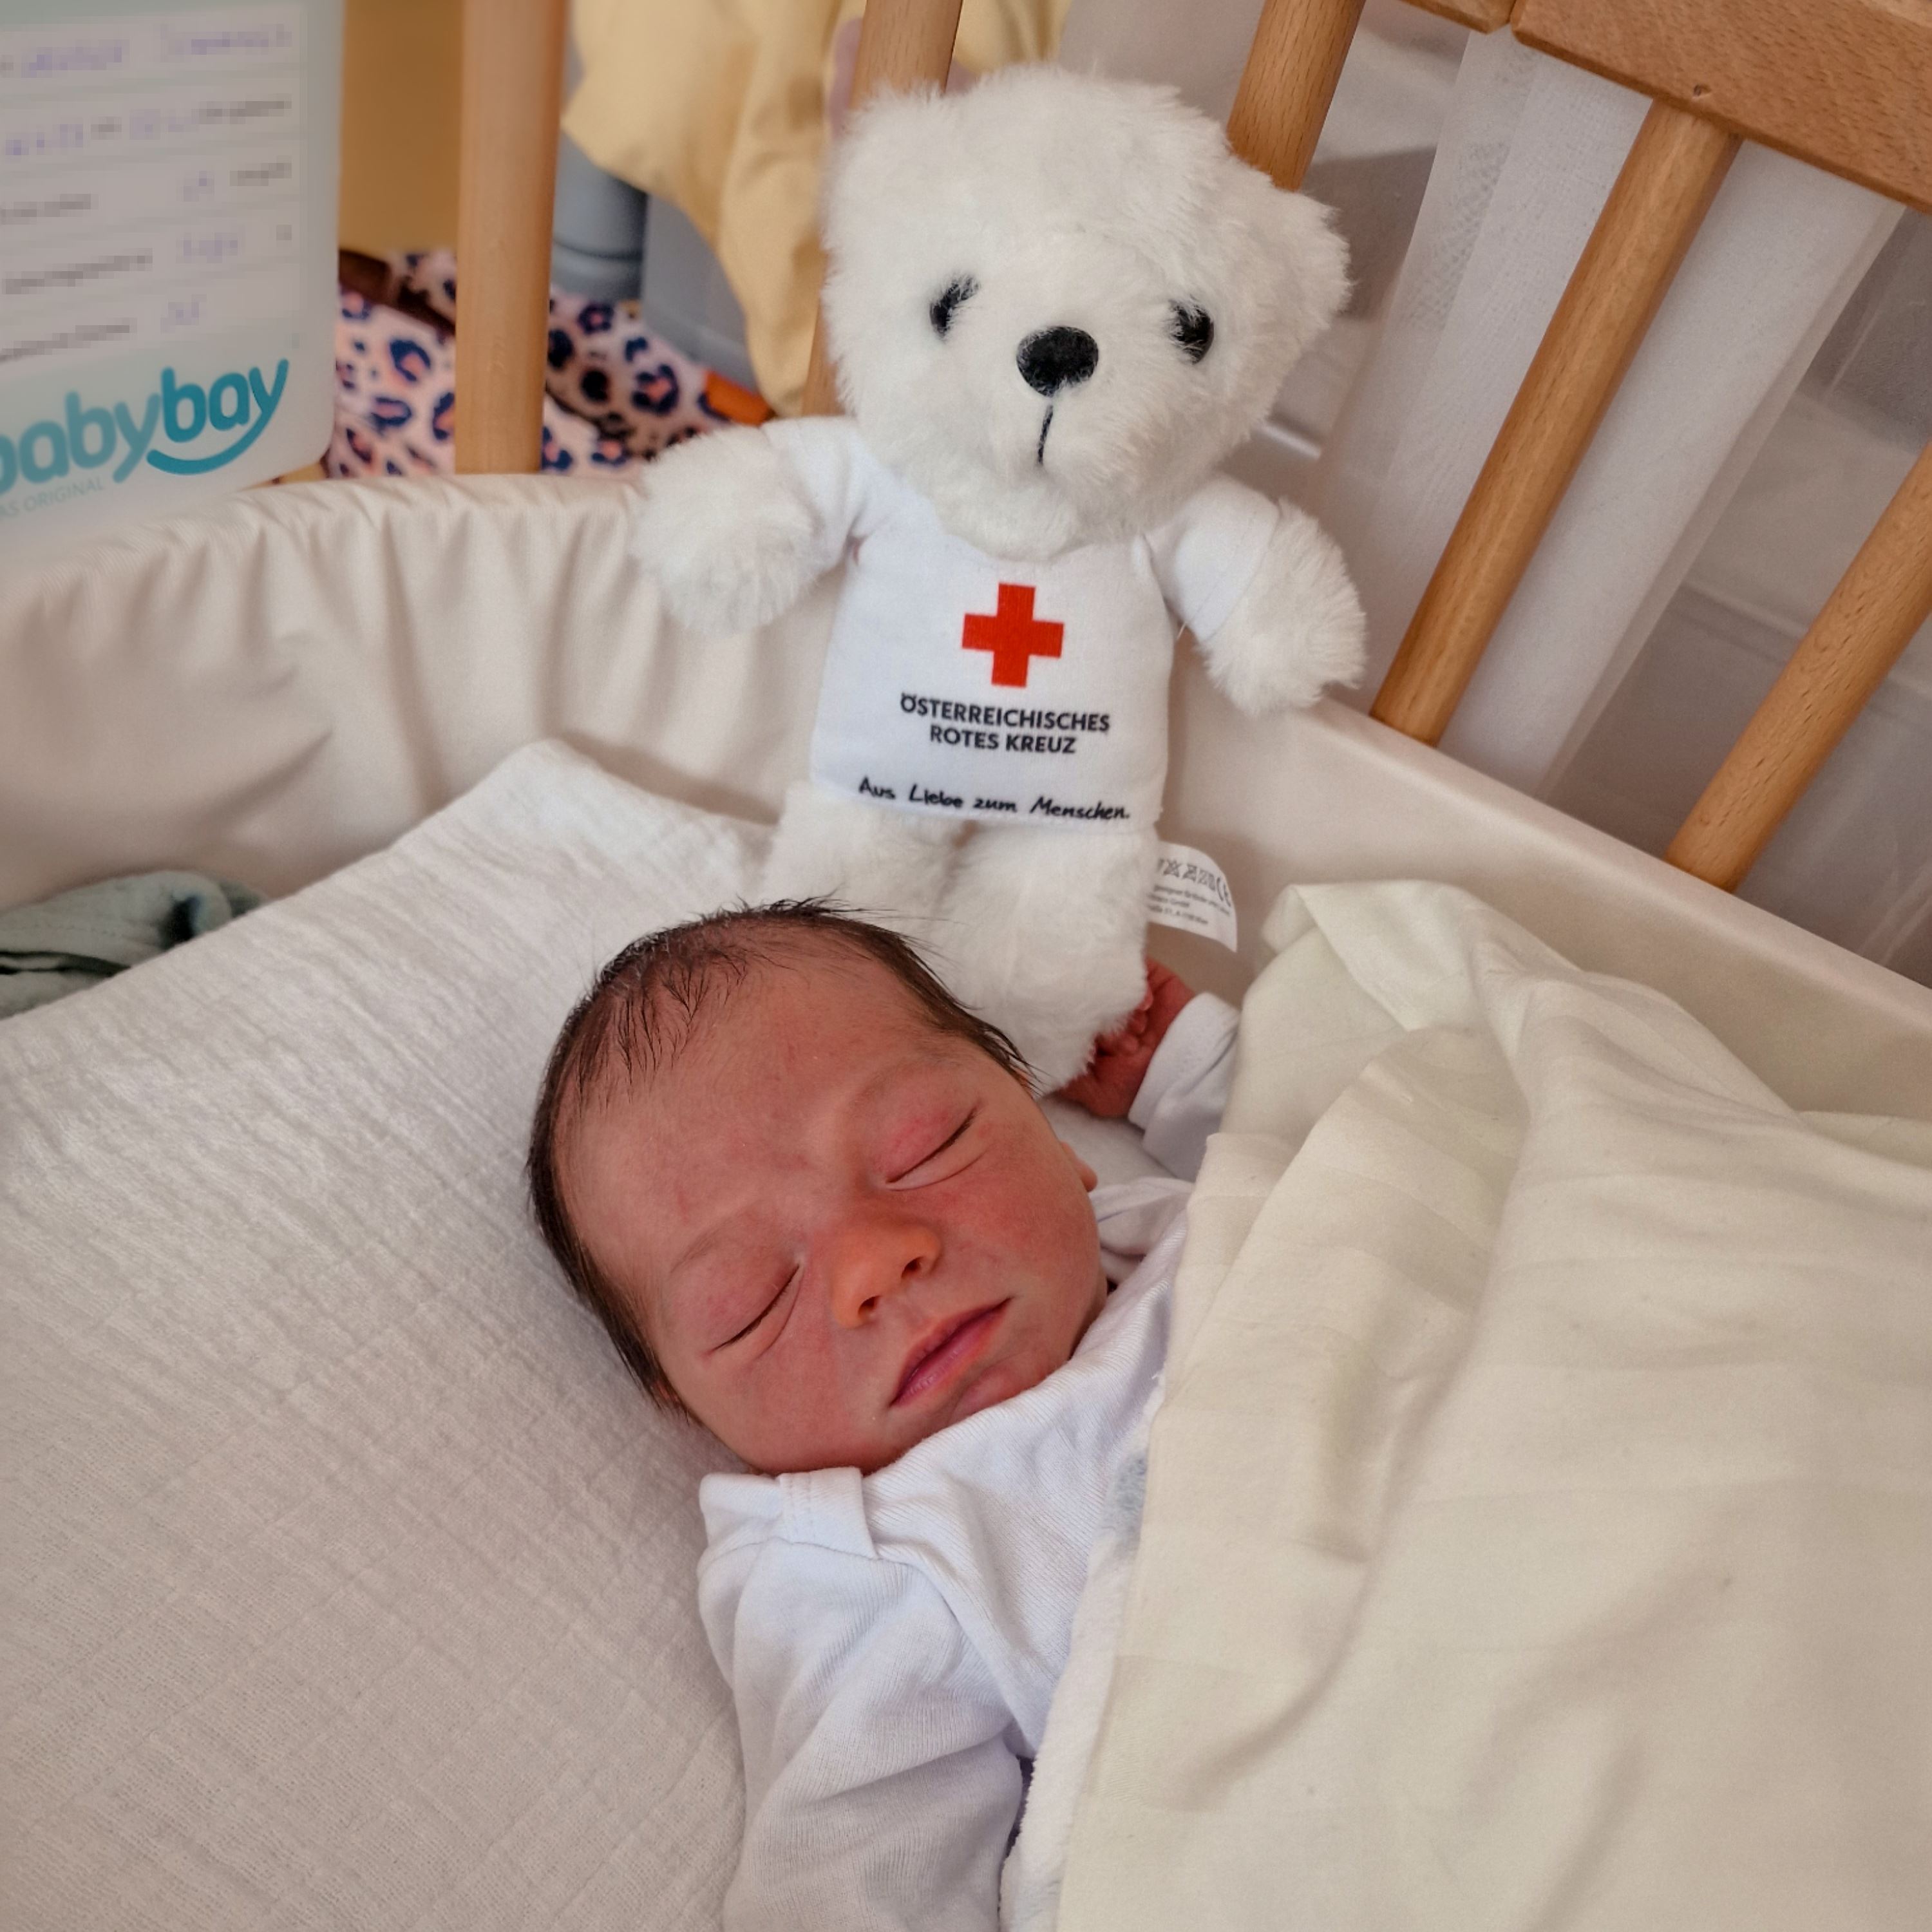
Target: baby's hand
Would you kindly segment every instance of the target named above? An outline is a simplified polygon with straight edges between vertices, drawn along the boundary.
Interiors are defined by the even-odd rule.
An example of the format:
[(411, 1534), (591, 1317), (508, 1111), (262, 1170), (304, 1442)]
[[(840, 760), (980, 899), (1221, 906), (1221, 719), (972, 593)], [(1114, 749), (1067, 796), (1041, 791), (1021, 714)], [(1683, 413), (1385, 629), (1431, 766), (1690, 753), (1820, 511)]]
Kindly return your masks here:
[(1082, 1074), (1060, 1090), (1060, 1096), (1103, 1118), (1125, 1118), (1134, 1101), (1156, 1051), (1178, 1015), (1194, 997), (1192, 989), (1166, 968), (1150, 960), (1147, 964), (1147, 992), (1139, 1004), (1120, 1028), (1096, 1040), (1091, 1058)]

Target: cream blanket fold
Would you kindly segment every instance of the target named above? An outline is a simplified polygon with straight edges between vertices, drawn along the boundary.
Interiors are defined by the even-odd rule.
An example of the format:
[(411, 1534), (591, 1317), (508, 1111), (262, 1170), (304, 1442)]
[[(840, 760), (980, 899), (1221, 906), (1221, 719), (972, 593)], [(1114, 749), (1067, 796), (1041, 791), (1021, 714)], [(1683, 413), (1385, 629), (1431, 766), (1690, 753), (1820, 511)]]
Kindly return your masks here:
[(1626, 1932), (1920, 1928), (1932, 1913), (1932, 1132), (1912, 1123), (1796, 1114), (1681, 1010), (1645, 988), (1578, 972), (1510, 922), (1449, 887), (1401, 884), (1310, 889), (1284, 897), (1269, 928), (1278, 957), (1249, 995), (1234, 1096), (1192, 1208), (1165, 1403), (1152, 1429), (1147, 1505), (1110, 1684), (1072, 1826), (1058, 1919), (1064, 1932), (1237, 1932), (1274, 1927)]

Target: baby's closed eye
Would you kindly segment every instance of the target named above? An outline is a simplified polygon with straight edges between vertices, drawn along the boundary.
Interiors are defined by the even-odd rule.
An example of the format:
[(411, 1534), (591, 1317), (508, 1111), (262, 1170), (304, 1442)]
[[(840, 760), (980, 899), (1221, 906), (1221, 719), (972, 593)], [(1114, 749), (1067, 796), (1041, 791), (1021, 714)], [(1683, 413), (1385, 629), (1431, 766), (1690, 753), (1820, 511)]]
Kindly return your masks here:
[(782, 1271), (774, 1286), (767, 1280), (748, 1299), (754, 1310), (742, 1325), (716, 1343), (708, 1352), (715, 1353), (750, 1338), (776, 1310), (798, 1279), (802, 1270), (795, 1264)]
[(968, 1144), (970, 1131), (980, 1116), (976, 1104), (968, 1110), (936, 1142), (896, 1172), (890, 1171), (897, 1161), (887, 1163), (886, 1184), (897, 1188), (916, 1187), (949, 1178), (968, 1165), (976, 1150)]

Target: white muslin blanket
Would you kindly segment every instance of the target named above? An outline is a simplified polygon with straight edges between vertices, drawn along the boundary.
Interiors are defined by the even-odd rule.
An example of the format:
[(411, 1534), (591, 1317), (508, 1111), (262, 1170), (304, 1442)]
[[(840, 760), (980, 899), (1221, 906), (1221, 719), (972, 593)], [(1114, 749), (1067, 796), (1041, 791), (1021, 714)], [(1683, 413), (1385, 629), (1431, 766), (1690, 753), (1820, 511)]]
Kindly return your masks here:
[(1679, 1008), (1642, 988), (1579, 972), (1504, 918), (1450, 887), (1382, 884), (1288, 893), (1270, 922), (1276, 958), (1249, 994), (1232, 1102), (1196, 1192), (1138, 1554), (1102, 1553), (1008, 1881), (1010, 1922), (1082, 1932), (1276, 1928), (1873, 1932), (1932, 1924), (1932, 1130), (1917, 1122), (1796, 1114)]

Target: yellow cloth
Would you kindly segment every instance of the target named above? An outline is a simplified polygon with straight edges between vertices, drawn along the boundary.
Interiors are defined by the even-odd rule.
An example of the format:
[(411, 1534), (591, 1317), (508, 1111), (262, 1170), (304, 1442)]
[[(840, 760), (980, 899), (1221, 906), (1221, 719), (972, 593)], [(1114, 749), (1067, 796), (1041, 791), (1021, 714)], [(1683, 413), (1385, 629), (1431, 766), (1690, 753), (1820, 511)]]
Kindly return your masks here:
[[(574, 0), (574, 26), (584, 74), (565, 115), (565, 130), (598, 166), (680, 207), (711, 244), (746, 314), (748, 351), (764, 394), (781, 412), (796, 413), (802, 394), (823, 264), (817, 233), (817, 199), (833, 37), (842, 22), (862, 12), (862, 0)], [(976, 74), (1012, 62), (1051, 58), (1070, 0), (964, 0), (955, 57)]]

